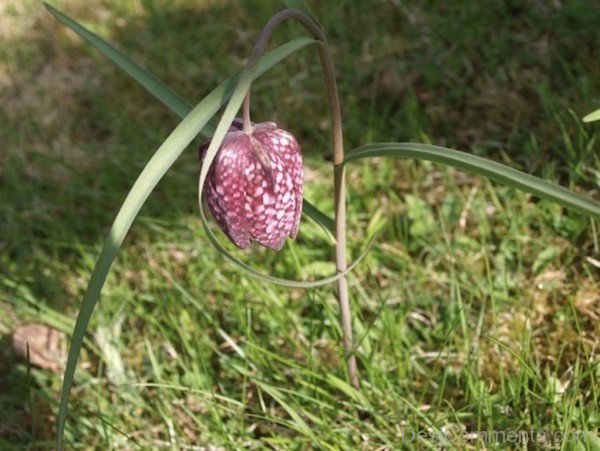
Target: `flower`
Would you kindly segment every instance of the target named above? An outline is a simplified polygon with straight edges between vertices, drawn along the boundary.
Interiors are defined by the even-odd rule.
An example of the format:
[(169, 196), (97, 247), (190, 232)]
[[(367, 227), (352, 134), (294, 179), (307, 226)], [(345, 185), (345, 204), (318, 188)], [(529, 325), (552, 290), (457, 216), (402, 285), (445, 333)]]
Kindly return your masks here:
[[(220, 227), (235, 245), (242, 249), (249, 247), (252, 241), (277, 251), (281, 249), (287, 236), (296, 237), (298, 232), (302, 205), (303, 171), (301, 151), (296, 139), (289, 133), (279, 128), (272, 122), (266, 122), (253, 125), (250, 133), (243, 132), (240, 121), (236, 119), (226, 135), (208, 173), (205, 185), (204, 196), (211, 212)], [(202, 161), (210, 140), (200, 147), (200, 157)]]

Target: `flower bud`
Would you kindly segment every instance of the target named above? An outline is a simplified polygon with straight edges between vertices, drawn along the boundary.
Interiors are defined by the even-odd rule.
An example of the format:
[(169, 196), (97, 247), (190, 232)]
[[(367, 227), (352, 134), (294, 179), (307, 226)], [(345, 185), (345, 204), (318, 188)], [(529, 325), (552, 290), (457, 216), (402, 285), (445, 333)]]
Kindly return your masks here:
[[(280, 129), (272, 121), (253, 125), (251, 133), (247, 133), (242, 130), (240, 120), (235, 120), (224, 139), (207, 175), (204, 192), (204, 196), (211, 212), (220, 227), (236, 246), (243, 249), (247, 248), (253, 241), (277, 251), (281, 249), (287, 236), (296, 237), (298, 232), (302, 203), (303, 171), (301, 151), (296, 139), (289, 133)], [(201, 145), (199, 158), (203, 159), (210, 141)]]

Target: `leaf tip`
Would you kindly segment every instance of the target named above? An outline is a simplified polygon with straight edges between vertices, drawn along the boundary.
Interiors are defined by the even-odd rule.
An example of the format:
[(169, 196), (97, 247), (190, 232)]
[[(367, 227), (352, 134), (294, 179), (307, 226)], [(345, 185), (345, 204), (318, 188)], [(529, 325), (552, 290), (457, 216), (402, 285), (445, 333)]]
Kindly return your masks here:
[(590, 113), (584, 117), (583, 117), (582, 121), (587, 123), (600, 120), (600, 109), (599, 109), (595, 111), (591, 113)]
[(53, 16), (58, 17), (59, 12), (57, 12), (59, 11), (50, 4), (46, 2), (42, 2), (43, 5), (49, 13), (51, 13)]

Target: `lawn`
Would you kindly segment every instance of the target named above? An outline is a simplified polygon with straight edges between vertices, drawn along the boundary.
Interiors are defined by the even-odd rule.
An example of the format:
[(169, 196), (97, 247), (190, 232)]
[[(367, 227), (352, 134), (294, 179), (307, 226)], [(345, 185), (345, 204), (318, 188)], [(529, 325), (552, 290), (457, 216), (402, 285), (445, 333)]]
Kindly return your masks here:
[[(227, 449), (320, 449), (509, 448), (530, 439), (530, 448), (600, 449), (600, 237), (596, 221), (502, 185), (432, 163), (390, 159), (362, 160), (348, 167), (348, 248), (351, 261), (359, 255), (371, 230), (383, 228), (372, 249), (349, 277), (362, 387), (359, 393), (347, 383), (334, 285), (300, 290), (270, 285), (246, 275), (215, 252), (202, 229), (197, 206), (198, 138), (153, 192), (123, 245), (93, 316), (77, 371), (66, 431), (68, 449), (199, 449), (203, 446)], [(37, 0), (5, 0), (0, 3), (0, 441), (0, 449), (53, 449), (62, 373), (29, 366), (12, 351), (11, 334), (18, 325), (36, 322), (71, 334), (79, 305), (108, 228), (137, 175), (180, 119), (94, 49), (54, 19)], [(345, 0), (310, 3), (328, 34), (338, 78), (347, 150), (372, 141), (410, 141), (438, 144), (481, 155), (554, 182), (600, 201), (600, 126), (579, 119), (600, 106), (600, 10), (587, 0), (478, 2)], [(284, 5), (278, 1), (54, 0), (52, 4), (126, 53), (194, 104), (245, 63), (264, 23)], [(252, 111), (254, 121), (274, 121), (298, 137), (305, 159), (305, 197), (328, 214), (333, 214), (330, 138), (326, 95), (315, 48), (309, 47), (285, 60), (253, 85)], [(331, 241), (316, 224), (303, 219), (297, 241), (288, 241), (279, 254), (257, 246), (234, 254), (261, 272), (298, 280), (310, 280), (335, 273)], [(275, 32), (270, 48), (306, 33), (291, 22)]]

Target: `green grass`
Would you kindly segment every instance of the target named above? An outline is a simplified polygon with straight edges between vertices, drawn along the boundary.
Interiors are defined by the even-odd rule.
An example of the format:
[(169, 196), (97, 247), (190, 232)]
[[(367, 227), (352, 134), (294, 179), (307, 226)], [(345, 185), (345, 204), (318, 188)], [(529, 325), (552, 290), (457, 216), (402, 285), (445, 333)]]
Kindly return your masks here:
[[(303, 290), (275, 287), (246, 277), (214, 253), (201, 228), (196, 202), (198, 167), (195, 147), (190, 147), (151, 196), (125, 243), (94, 316), (77, 374), (67, 426), (68, 447), (124, 448), (198, 445), (261, 448), (437, 447), (436, 436), (443, 430), (456, 447), (497, 447), (463, 431), (589, 431), (596, 435), (600, 426), (598, 342), (600, 318), (598, 223), (527, 195), (435, 164), (381, 159), (349, 165), (349, 248), (356, 258), (370, 228), (382, 221), (387, 225), (373, 250), (350, 278), (363, 388), (359, 394), (347, 385), (333, 287)], [(26, 367), (8, 351), (9, 334), (17, 323), (39, 321), (69, 332), (105, 233), (133, 180), (179, 120), (96, 52), (53, 20), (36, 1), (10, 1), (0, 7), (0, 99), (0, 332), (4, 349), (0, 354), (0, 448), (52, 448), (61, 376)], [(313, 5), (328, 33), (338, 74), (348, 148), (376, 141), (423, 141), (462, 149), (510, 164), (599, 200), (600, 174), (597, 126), (576, 119), (597, 108), (600, 101), (598, 12), (585, 1), (531, 2), (525, 7), (482, 3), (344, 1)], [(244, 63), (264, 22), (282, 5), (275, 2), (116, 2), (71, 0), (53, 4), (116, 45), (194, 103)], [(332, 210), (326, 103), (315, 50), (307, 49), (287, 60), (258, 83), (253, 94), (253, 118), (275, 121), (298, 136), (306, 158), (306, 197), (326, 212)], [(318, 226), (305, 222), (297, 242), (289, 242), (279, 255), (259, 248), (236, 253), (262, 271), (296, 279), (332, 274), (332, 248)], [(302, 32), (290, 23), (274, 36), (273, 46)], [(402, 443), (402, 431), (421, 431), (420, 443)]]

